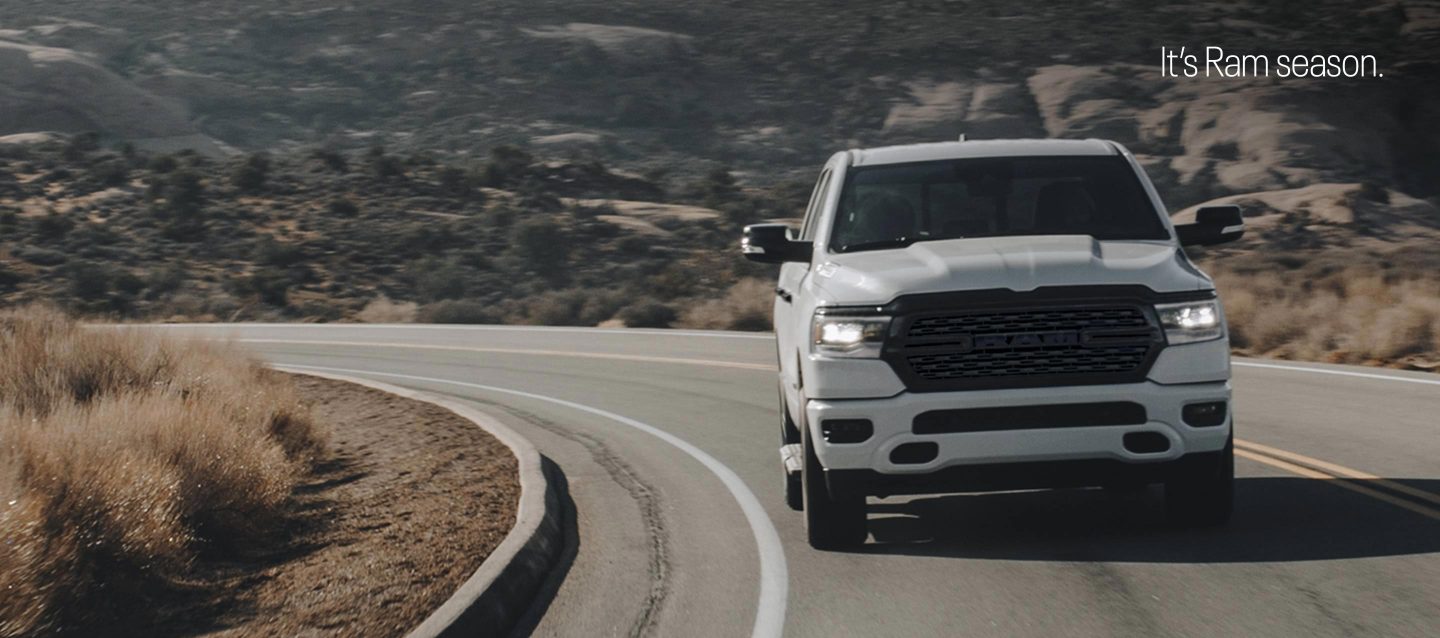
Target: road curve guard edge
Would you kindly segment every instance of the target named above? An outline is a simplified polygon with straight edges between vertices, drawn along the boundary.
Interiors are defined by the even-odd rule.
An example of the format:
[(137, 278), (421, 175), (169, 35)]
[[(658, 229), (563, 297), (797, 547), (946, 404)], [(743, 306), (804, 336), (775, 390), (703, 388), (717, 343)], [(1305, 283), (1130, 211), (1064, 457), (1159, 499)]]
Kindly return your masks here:
[(351, 376), (312, 371), (277, 365), (278, 370), (348, 382), (407, 398), (439, 405), (471, 421), (506, 445), (516, 457), (521, 490), (515, 524), (505, 538), (451, 597), (408, 634), (406, 638), (448, 638), (456, 636), (506, 636), (525, 615), (564, 550), (564, 537), (560, 499), (556, 486), (544, 475), (540, 454), (528, 440), (488, 415), (457, 401), (435, 394)]

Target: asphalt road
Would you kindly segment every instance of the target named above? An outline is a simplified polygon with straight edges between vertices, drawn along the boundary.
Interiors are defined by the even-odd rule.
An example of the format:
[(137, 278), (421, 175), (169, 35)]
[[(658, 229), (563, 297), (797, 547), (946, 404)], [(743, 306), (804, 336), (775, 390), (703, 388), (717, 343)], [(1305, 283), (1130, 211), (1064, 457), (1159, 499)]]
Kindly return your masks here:
[(1184, 532), (1164, 527), (1158, 492), (1122, 497), (1089, 490), (871, 500), (871, 543), (854, 553), (821, 553), (807, 547), (800, 515), (782, 503), (771, 338), (731, 333), (480, 327), (246, 325), (167, 328), (178, 333), (232, 336), (274, 363), (336, 370), (470, 400), (513, 426), (563, 469), (573, 503), (573, 552), (530, 628), (534, 635), (788, 636), (1440, 636), (1440, 376), (1364, 368), (1236, 360), (1235, 378), (1239, 475), (1235, 521), (1223, 530)]

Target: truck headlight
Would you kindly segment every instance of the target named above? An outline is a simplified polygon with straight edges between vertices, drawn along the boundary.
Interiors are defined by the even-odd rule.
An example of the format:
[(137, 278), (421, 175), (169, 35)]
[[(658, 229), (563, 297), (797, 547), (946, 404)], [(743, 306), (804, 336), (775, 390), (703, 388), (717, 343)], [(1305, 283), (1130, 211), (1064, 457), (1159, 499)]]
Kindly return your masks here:
[(891, 319), (885, 316), (838, 316), (816, 313), (812, 323), (812, 343), (811, 351), (816, 354), (835, 357), (862, 358), (876, 358), (880, 356), (884, 341)]
[(1155, 307), (1161, 324), (1164, 329), (1168, 343), (1173, 345), (1206, 341), (1217, 339), (1224, 335), (1224, 327), (1221, 321), (1219, 302), (1211, 300), (1207, 301), (1166, 304), (1157, 304)]

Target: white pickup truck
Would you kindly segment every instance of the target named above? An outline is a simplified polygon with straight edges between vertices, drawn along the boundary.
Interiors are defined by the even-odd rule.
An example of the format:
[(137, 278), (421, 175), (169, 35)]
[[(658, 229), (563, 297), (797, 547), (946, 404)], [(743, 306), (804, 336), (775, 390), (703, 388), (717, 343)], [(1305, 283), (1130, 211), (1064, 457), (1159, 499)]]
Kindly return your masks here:
[(1233, 496), (1233, 448), (1229, 348), (1224, 314), (1211, 280), (1194, 266), (1180, 247), (1233, 241), (1245, 232), (1238, 206), (1202, 208), (1190, 224), (1172, 225), (1160, 197), (1132, 155), (1119, 144), (1100, 140), (995, 140), (921, 144), (839, 152), (824, 166), (799, 230), (777, 223), (746, 227), (741, 250), (752, 261), (781, 264), (774, 311), (779, 370), (782, 457), (788, 505), (804, 511), (808, 537), (816, 548), (842, 548), (866, 541), (866, 496), (1095, 486), (1125, 488), (1164, 483), (1168, 517), (1184, 525), (1217, 525), (1229, 520)]

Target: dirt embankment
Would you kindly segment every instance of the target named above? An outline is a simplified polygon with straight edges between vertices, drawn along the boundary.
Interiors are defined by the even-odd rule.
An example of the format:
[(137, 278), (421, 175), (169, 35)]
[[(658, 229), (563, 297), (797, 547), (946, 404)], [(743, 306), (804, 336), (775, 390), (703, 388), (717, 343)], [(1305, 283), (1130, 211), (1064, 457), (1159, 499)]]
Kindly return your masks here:
[(485, 559), (513, 528), (519, 492), (517, 462), (510, 450), (470, 421), (442, 408), (349, 384), (276, 373), (231, 344), (175, 339), (153, 331), (85, 327), (50, 309), (0, 310), (0, 636), (278, 635), (403, 635), (441, 605)]
[(516, 461), (509, 449), (471, 422), (443, 408), (336, 381), (295, 376), (302, 399), (311, 404), (316, 419), (332, 428), (331, 455), (299, 490), (305, 529), (292, 543), (254, 561), (225, 567), (216, 574), (234, 596), (209, 623), (190, 623), (177, 613), (175, 632), (213, 632), (220, 636), (291, 636), (306, 635), (401, 636), (441, 605), (474, 571), (512, 529), (519, 495)]

